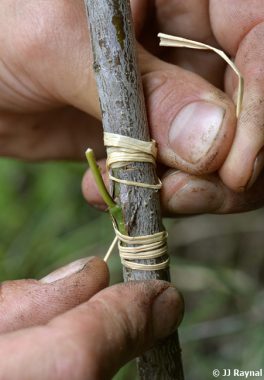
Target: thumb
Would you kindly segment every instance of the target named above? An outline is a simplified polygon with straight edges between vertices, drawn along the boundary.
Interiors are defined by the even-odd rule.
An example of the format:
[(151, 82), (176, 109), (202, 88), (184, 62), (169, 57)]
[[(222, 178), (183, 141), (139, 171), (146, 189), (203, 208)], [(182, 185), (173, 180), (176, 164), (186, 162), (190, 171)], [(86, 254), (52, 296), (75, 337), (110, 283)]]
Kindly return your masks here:
[(4, 333), (31, 326), (46, 323), (56, 316), (86, 301), (102, 289), (108, 285), (108, 270), (106, 264), (100, 259), (96, 257), (88, 257), (73, 262), (53, 272), (39, 281), (31, 279), (26, 280), (8, 281), (2, 283), (0, 289), (0, 333)]
[[(156, 342), (172, 333), (182, 319), (183, 307), (181, 298), (175, 289), (168, 283), (160, 281), (149, 281), (145, 282), (135, 282), (114, 286), (100, 292), (89, 301), (56, 318), (46, 326), (24, 330), (2, 336), (0, 340), (0, 354), (4, 364), (0, 369), (0, 378), (8, 378), (24, 380), (40, 378), (44, 380), (52, 379), (57, 380), (62, 379), (67, 380), (110, 379), (119, 368), (126, 362), (147, 350)], [(12, 361), (4, 359), (12, 349)]]
[(157, 141), (159, 150), (159, 161), (172, 168), (177, 168), (193, 174), (202, 174), (215, 171), (222, 165), (231, 147), (235, 132), (236, 119), (234, 106), (230, 98), (197, 74), (190, 72), (162, 61), (140, 49), (140, 60), (147, 107), (148, 116), (152, 137)]

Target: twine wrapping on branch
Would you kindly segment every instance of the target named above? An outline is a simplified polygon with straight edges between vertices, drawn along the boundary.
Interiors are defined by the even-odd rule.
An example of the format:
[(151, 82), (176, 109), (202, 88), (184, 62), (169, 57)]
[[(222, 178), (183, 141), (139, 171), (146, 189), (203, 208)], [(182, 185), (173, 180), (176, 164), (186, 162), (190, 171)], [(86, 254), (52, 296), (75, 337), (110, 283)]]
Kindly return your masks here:
[(110, 179), (116, 182), (128, 185), (149, 188), (149, 189), (158, 190), (163, 186), (161, 182), (158, 178), (158, 184), (151, 184), (131, 181), (123, 180), (117, 178), (110, 173), (110, 170), (123, 167), (130, 162), (135, 162), (150, 163), (156, 166), (156, 160), (157, 152), (156, 143), (153, 139), (150, 142), (139, 140), (126, 136), (110, 133), (104, 132), (104, 144), (107, 148), (107, 160), (106, 165)]
[[(166, 231), (159, 232), (151, 235), (139, 236), (132, 237), (121, 233), (118, 229), (114, 219), (113, 224), (116, 236), (107, 253), (104, 260), (107, 261), (118, 241), (118, 248), (122, 264), (126, 267), (133, 270), (161, 270), (167, 268), (169, 263), (169, 259), (167, 255), (167, 237), (168, 235)], [(115, 177), (109, 173), (110, 170), (126, 166), (130, 162), (140, 162), (149, 163), (156, 165), (157, 148), (154, 140), (149, 142), (136, 139), (121, 135), (110, 133), (104, 133), (104, 143), (107, 148), (107, 168), (110, 180), (129, 185), (149, 188), (155, 190), (159, 190), (162, 185), (160, 179), (158, 184), (152, 184), (122, 180)], [(135, 260), (148, 260), (160, 258), (165, 257), (160, 263), (147, 264), (135, 262)]]
[[(116, 236), (107, 253), (105, 256), (104, 261), (107, 261), (111, 254), (117, 242), (118, 242), (118, 246), (119, 254), (121, 259), (121, 263), (126, 267), (133, 270), (143, 270), (147, 271), (152, 270), (159, 270), (166, 269), (169, 264), (169, 259), (167, 256), (167, 239), (168, 233), (165, 231), (150, 235), (132, 237), (122, 234), (118, 231), (113, 223)], [(155, 259), (163, 257), (164, 255), (165, 259), (159, 263), (150, 264), (138, 263), (134, 260), (146, 260)]]

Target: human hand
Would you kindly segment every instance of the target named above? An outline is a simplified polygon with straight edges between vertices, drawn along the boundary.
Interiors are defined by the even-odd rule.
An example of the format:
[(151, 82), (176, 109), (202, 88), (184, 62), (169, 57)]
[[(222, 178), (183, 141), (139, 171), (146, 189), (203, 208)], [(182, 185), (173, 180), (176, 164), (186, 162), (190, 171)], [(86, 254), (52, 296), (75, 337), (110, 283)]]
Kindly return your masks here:
[(108, 272), (106, 264), (97, 257), (76, 261), (40, 280), (22, 280), (2, 283), (0, 303), (1, 308), (0, 319), (0, 353), (1, 359), (0, 378), (8, 380), (65, 380), (110, 379), (118, 369), (128, 361), (144, 352), (156, 342), (173, 332), (182, 317), (183, 310), (181, 297), (170, 284), (162, 281), (137, 282), (118, 285), (104, 289), (108, 284)]
[[(139, 58), (152, 136), (159, 144), (159, 162), (167, 168), (171, 168), (170, 174), (163, 178), (162, 202), (166, 213), (226, 212), (243, 211), (263, 204), (262, 177), (250, 190), (241, 195), (234, 192), (246, 187), (261, 169), (262, 165), (261, 155), (257, 160), (256, 171), (253, 175), (254, 162), (263, 144), (261, 129), (263, 122), (263, 112), (259, 105), (262, 100), (262, 56), (261, 41), (264, 13), (261, 0), (251, 2), (252, 12), (248, 12), (245, 2), (235, 0), (232, 5), (226, 0), (221, 3), (211, 0), (208, 13), (208, 1), (189, 0), (182, 3), (177, 2), (132, 0), (132, 5), (137, 36), (140, 43)], [(103, 157), (102, 132), (100, 125), (100, 111), (92, 68), (92, 58), (87, 31), (86, 17), (82, 0), (25, 1), (3, 0), (0, 6), (1, 27), (0, 106), (1, 138), (0, 154), (31, 159), (81, 158), (87, 145), (95, 149), (97, 157)], [(245, 79), (245, 94), (242, 113), (236, 129), (235, 108), (231, 100), (236, 93), (236, 79), (228, 69), (225, 75), (225, 88), (228, 96), (217, 89), (223, 83), (225, 67), (218, 57), (209, 53), (159, 48), (156, 36), (158, 31), (203, 41), (210, 44), (217, 44), (216, 37), (223, 49), (236, 58), (236, 62)], [(84, 181), (84, 191), (89, 202), (101, 203), (92, 185), (91, 177), (88, 173)], [(214, 174), (220, 168), (220, 177)]]

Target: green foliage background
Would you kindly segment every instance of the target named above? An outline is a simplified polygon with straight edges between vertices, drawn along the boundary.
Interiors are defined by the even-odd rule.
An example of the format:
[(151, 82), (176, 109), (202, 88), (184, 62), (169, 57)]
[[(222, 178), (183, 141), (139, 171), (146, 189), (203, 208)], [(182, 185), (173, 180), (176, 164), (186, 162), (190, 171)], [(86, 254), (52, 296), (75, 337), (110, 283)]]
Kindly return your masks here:
[[(216, 368), (236, 368), (248, 370), (264, 367), (264, 293), (263, 289), (264, 275), (264, 213), (262, 209), (248, 214), (228, 216), (202, 216), (167, 220), (166, 224), (170, 234), (171, 267), (173, 281), (184, 295), (186, 303), (186, 314), (180, 330), (186, 376), (187, 380), (197, 380), (212, 379), (212, 370)], [(2, 159), (0, 163), (1, 190), (0, 195), (0, 270), (1, 280), (32, 277), (39, 278), (54, 269), (75, 259), (89, 255), (104, 255), (113, 237), (109, 216), (87, 206), (81, 194), (80, 185), (86, 164), (62, 163), (28, 164)], [(110, 260), (111, 283), (121, 282), (121, 269), (117, 255)], [(130, 363), (116, 375), (115, 380), (127, 380), (136, 378), (134, 363)]]

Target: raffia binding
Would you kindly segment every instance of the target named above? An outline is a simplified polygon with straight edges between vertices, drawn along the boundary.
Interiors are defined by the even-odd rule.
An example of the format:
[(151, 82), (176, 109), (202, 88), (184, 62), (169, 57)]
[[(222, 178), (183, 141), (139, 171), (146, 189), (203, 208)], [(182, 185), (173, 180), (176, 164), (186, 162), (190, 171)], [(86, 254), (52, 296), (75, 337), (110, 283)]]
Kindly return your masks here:
[(167, 254), (167, 232), (164, 231), (149, 235), (132, 237), (120, 234), (120, 231), (115, 231), (118, 238), (118, 245), (121, 261), (124, 266), (133, 270), (161, 270), (167, 267), (169, 262), (169, 258), (166, 258), (166, 260), (159, 263), (149, 264), (137, 263), (131, 260), (139, 259), (140, 260), (147, 260), (160, 258)]
[[(151, 235), (139, 236), (133, 237), (125, 235), (119, 232), (113, 220), (113, 225), (116, 236), (103, 260), (107, 261), (117, 243), (121, 262), (124, 266), (132, 270), (137, 270), (152, 271), (166, 269), (169, 263), (169, 259), (167, 255), (167, 237), (168, 235), (166, 231), (159, 232)], [(108, 174), (111, 169), (120, 168), (127, 165), (130, 162), (141, 162), (150, 163), (156, 166), (157, 147), (154, 140), (148, 142), (120, 135), (104, 132), (104, 143), (107, 148), (107, 165)], [(109, 178), (116, 182), (122, 183), (128, 185), (143, 187), (158, 190), (161, 188), (161, 181), (157, 184), (152, 184), (129, 181), (119, 179), (109, 174)], [(164, 257), (166, 258), (159, 263), (140, 263), (134, 261), (136, 260), (152, 260)]]
[(213, 51), (217, 54), (228, 63), (228, 64), (238, 77), (238, 88), (237, 97), (236, 114), (237, 118), (240, 114), (242, 107), (244, 88), (244, 81), (242, 76), (240, 72), (237, 67), (231, 59), (221, 50), (206, 44), (176, 36), (168, 35), (159, 32), (158, 37), (160, 37), (160, 46), (175, 47), (181, 47), (195, 49), (205, 50), (209, 50)]
[(169, 263), (169, 259), (168, 257), (160, 263), (149, 264), (139, 263), (135, 262), (135, 260), (149, 260), (154, 259), (161, 258), (166, 255), (167, 257), (167, 237), (168, 235), (166, 231), (159, 232), (152, 235), (139, 236), (133, 237), (121, 234), (114, 226), (116, 236), (107, 253), (104, 259), (106, 262), (118, 241), (118, 246), (119, 254), (121, 259), (121, 263), (126, 267), (133, 270), (142, 270), (146, 271), (167, 269)]
[(109, 178), (114, 181), (120, 183), (127, 185), (142, 187), (151, 189), (155, 190), (159, 190), (162, 186), (161, 182), (158, 178), (158, 184), (152, 184), (130, 181), (126, 180), (122, 180), (110, 174), (110, 169), (120, 168), (125, 166), (130, 162), (137, 162), (150, 163), (156, 166), (156, 160), (157, 152), (156, 143), (153, 139), (149, 142), (139, 140), (126, 136), (110, 133), (104, 132), (104, 144), (107, 148), (107, 159), (106, 166), (109, 174)]

